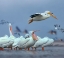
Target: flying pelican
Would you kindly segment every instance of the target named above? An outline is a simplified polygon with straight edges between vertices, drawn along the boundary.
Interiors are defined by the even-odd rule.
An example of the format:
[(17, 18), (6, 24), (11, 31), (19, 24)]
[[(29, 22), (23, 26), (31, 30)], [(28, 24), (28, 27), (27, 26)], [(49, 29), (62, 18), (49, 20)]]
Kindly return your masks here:
[(45, 11), (44, 13), (36, 13), (30, 16), (29, 23), (28, 21), (29, 24), (33, 22), (34, 21), (41, 21), (46, 19), (50, 17), (51, 16), (56, 19), (57, 19), (55, 15), (49, 11)]

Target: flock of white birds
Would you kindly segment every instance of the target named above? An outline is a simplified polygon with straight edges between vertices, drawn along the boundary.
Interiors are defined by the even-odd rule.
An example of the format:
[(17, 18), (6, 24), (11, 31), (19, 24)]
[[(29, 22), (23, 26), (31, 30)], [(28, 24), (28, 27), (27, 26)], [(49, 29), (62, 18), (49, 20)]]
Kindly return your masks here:
[[(29, 33), (25, 35), (25, 37), (22, 36), (18, 37), (18, 38), (13, 35), (12, 30), (12, 26), (10, 22), (9, 24), (9, 28), (10, 36), (6, 35), (2, 37), (0, 37), (0, 50), (4, 50), (5, 46), (7, 48), (15, 49), (13, 50), (17, 49), (15, 50), (20, 49), (25, 49), (26, 51), (26, 49), (30, 50), (31, 47), (33, 51), (34, 48), (36, 51), (36, 48), (41, 47), (42, 47), (42, 50), (44, 50), (44, 47), (53, 43), (55, 41), (51, 38), (47, 37), (42, 38), (36, 35), (35, 32), (39, 31), (40, 30), (33, 31), (29, 31)], [(34, 21), (41, 21), (46, 19), (50, 17), (51, 16), (56, 19), (57, 19), (55, 15), (52, 15), (54, 14), (49, 11), (45, 11), (44, 13), (37, 13), (30, 16), (29, 24), (33, 22)]]

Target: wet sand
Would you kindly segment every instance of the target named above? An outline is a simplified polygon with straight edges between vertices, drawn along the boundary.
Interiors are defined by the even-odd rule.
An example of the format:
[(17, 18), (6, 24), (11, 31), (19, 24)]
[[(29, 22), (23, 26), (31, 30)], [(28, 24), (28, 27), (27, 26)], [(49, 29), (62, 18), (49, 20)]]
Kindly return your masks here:
[(29, 50), (31, 51), (23, 50), (11, 50), (5, 49), (4, 51), (0, 51), (0, 58), (64, 58), (64, 47), (45, 47), (45, 50), (43, 51), (42, 52), (41, 48), (37, 48), (37, 50), (35, 51)]

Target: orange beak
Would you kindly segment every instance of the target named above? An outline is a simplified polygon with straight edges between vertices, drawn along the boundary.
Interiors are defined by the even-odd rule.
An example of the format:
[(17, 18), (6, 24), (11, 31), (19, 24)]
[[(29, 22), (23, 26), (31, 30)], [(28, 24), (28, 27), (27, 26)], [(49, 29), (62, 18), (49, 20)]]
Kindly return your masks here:
[(33, 33), (41, 30), (35, 30), (34, 32), (33, 30), (32, 37), (34, 40), (38, 40), (37, 36), (35, 36), (37, 35)]
[(58, 18), (53, 14), (50, 12), (47, 13), (51, 15), (49, 16), (51, 16), (56, 19)]

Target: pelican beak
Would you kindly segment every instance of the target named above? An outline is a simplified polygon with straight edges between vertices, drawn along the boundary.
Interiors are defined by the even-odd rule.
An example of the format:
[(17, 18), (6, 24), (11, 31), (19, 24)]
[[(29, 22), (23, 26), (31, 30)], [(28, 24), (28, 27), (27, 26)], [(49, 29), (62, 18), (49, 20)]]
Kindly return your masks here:
[(51, 15), (49, 16), (51, 16), (56, 19), (58, 18), (52, 13), (50, 12), (47, 13)]

